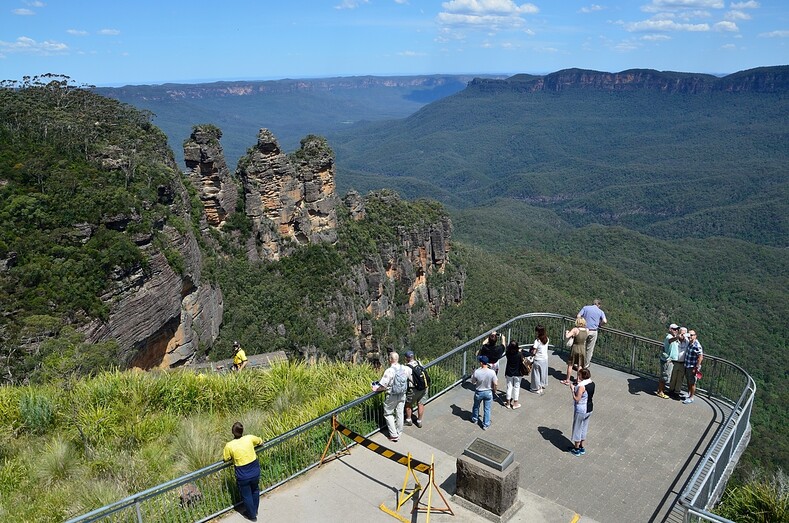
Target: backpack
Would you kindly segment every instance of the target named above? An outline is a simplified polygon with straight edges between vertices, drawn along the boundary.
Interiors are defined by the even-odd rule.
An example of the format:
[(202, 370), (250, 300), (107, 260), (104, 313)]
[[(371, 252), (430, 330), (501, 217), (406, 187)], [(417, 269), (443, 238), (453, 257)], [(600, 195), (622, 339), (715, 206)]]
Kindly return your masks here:
[(419, 391), (424, 390), (429, 386), (429, 377), (427, 372), (421, 364), (417, 363), (412, 367), (412, 377), (414, 385), (414, 389)]
[(395, 371), (395, 373), (390, 389), (390, 394), (398, 395), (406, 393), (408, 384), (408, 378), (404, 370), (402, 365), (398, 365), (398, 367)]

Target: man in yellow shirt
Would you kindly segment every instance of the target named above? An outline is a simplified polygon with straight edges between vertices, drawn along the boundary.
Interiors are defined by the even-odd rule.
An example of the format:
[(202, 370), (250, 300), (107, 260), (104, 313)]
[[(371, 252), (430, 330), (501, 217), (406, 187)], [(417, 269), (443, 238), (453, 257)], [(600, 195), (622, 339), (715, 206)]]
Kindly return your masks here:
[(234, 353), (233, 358), (233, 370), (240, 372), (248, 364), (248, 360), (243, 349), (242, 350), (238, 341), (234, 341), (233, 344)]
[(223, 453), (223, 460), (228, 461), (232, 460), (234, 465), (238, 488), (241, 497), (247, 514), (247, 518), (256, 522), (260, 496), (259, 483), (261, 471), (255, 448), (263, 443), (262, 439), (254, 435), (243, 435), (244, 427), (239, 421), (232, 426), (232, 432), (234, 439), (225, 445)]

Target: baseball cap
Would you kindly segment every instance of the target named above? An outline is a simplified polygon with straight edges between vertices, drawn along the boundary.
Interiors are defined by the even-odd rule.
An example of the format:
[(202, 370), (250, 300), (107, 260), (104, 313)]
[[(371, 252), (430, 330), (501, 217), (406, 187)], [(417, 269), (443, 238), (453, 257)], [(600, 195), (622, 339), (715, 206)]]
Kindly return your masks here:
[(408, 358), (413, 358), (414, 356), (414, 352), (410, 350), (409, 350), (405, 352), (405, 356)]
[(489, 360), (487, 356), (485, 355), (480, 355), (478, 358), (479, 362), (487, 364), (489, 363)]
[(679, 329), (679, 326), (677, 324), (673, 323), (671, 325), (670, 323), (669, 329)]

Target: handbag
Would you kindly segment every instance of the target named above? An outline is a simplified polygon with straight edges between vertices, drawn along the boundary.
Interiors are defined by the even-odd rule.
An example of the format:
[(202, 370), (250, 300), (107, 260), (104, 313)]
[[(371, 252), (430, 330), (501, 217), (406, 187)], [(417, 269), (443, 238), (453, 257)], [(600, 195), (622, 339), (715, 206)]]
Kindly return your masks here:
[(571, 337), (567, 338), (566, 339), (565, 344), (566, 348), (571, 349), (574, 344), (574, 336)]
[(520, 372), (522, 376), (529, 376), (531, 373), (533, 362), (533, 360), (529, 358), (523, 357), (520, 366)]

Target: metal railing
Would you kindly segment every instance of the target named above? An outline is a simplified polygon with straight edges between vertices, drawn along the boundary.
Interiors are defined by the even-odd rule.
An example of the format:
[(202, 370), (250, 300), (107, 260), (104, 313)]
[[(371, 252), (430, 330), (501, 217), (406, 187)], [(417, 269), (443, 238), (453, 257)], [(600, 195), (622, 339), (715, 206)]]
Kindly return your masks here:
[[(742, 368), (730, 362), (706, 355), (704, 362), (706, 389), (699, 389), (697, 394), (705, 394), (731, 407), (731, 413), (721, 425), (690, 479), (679, 495), (679, 504), (685, 521), (728, 521), (707, 512), (719, 495), (742, 449), (750, 436), (749, 421), (755, 390), (755, 383)], [(233, 509), (239, 499), (232, 467), (229, 463), (219, 462), (70, 520), (66, 523), (87, 523), (97, 521), (125, 523), (167, 522), (206, 522)], [(378, 431), (383, 424), (381, 393), (370, 393), (264, 443), (257, 449), (261, 466), (261, 494), (266, 493), (317, 466), (328, 441), (330, 454), (345, 449), (339, 438), (331, 438), (331, 418), (336, 415), (343, 424), (358, 433), (368, 436)], [(600, 328), (594, 362), (636, 375), (656, 378), (659, 373), (658, 353), (663, 349), (661, 342), (609, 328)], [(492, 329), (426, 364), (431, 378), (429, 402), (462, 382), (476, 366), (476, 350)], [(565, 330), (573, 326), (574, 318), (552, 313), (529, 313), (514, 318), (496, 327), (509, 340), (531, 340), (538, 324), (544, 325), (550, 338), (562, 341)], [(555, 349), (565, 350), (561, 342)]]

